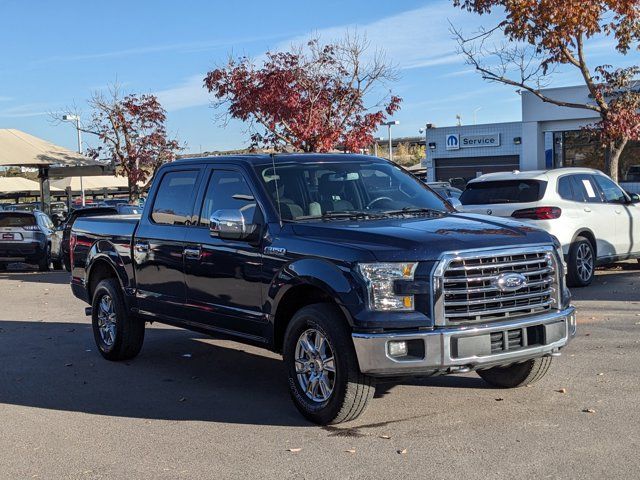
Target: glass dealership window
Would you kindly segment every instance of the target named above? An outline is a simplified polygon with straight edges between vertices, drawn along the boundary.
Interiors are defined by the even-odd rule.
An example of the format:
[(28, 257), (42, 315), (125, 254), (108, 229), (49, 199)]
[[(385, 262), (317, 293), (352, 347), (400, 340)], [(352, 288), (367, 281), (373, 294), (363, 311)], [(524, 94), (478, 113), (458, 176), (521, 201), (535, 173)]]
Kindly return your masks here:
[[(604, 171), (605, 167), (605, 151), (596, 139), (592, 137), (587, 133), (582, 131), (567, 131), (563, 132), (554, 132), (554, 167), (577, 167), (592, 168)], [(640, 142), (629, 142), (622, 154), (619, 167), (619, 181), (640, 182)]]

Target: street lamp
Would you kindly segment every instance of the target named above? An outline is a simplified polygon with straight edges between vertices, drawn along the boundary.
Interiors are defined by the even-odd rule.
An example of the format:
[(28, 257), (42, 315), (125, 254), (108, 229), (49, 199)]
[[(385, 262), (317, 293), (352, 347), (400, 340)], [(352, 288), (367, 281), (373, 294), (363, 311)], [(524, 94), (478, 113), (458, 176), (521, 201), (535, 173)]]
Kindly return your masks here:
[[(78, 154), (82, 155), (81, 129), (80, 126), (80, 115), (70, 115), (66, 114), (61, 117), (63, 121), (71, 122), (75, 122), (75, 126), (77, 133)], [(80, 176), (81, 201), (83, 207), (86, 206), (85, 197), (85, 192), (83, 186), (83, 178), (84, 177)]]
[(391, 127), (394, 125), (398, 125), (400, 122), (396, 120), (392, 121), (389, 121), (382, 124), (388, 127), (388, 132), (389, 152), (389, 161), (393, 161), (392, 139), (391, 134)]
[(482, 109), (482, 107), (478, 107), (474, 109), (473, 113), (473, 117), (474, 125), (478, 124), (477, 123), (477, 119), (476, 115), (478, 111)]
[(383, 141), (385, 139), (382, 137), (376, 137), (374, 140), (374, 156), (377, 157), (378, 157), (378, 143), (379, 141)]

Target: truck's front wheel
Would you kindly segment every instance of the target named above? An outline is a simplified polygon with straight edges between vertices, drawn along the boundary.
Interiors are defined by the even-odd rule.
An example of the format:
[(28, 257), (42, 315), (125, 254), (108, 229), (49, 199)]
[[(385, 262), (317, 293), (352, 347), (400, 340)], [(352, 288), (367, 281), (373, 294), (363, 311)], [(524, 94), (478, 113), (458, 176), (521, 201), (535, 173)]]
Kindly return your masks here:
[(479, 376), (492, 386), (500, 388), (514, 388), (524, 386), (535, 383), (545, 375), (549, 369), (552, 362), (552, 357), (543, 357), (503, 367), (495, 367), (487, 369), (479, 370), (477, 372)]
[(120, 286), (116, 280), (110, 278), (101, 281), (95, 289), (92, 304), (92, 324), (95, 342), (102, 356), (109, 360), (126, 360), (135, 357), (139, 352), (143, 344), (145, 327), (144, 322), (127, 312)]
[(300, 309), (293, 317), (286, 330), (283, 348), (283, 355), (287, 370), (290, 393), (297, 408), (308, 419), (319, 424), (335, 424), (355, 419), (364, 411), (375, 390), (370, 377), (362, 374), (359, 370), (357, 359), (347, 324), (342, 314), (333, 304), (315, 304)]

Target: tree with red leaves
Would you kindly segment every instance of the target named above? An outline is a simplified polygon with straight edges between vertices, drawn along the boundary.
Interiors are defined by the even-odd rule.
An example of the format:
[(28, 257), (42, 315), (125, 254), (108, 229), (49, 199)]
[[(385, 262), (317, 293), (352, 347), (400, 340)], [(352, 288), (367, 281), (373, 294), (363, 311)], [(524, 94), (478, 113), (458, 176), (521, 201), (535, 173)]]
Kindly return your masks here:
[(81, 126), (81, 131), (97, 136), (102, 145), (89, 148), (86, 153), (90, 157), (96, 159), (100, 158), (110, 160), (118, 173), (128, 178), (129, 196), (130, 200), (137, 200), (140, 195), (139, 184), (144, 183), (151, 179), (159, 167), (164, 163), (173, 161), (181, 148), (177, 140), (169, 138), (165, 127), (166, 113), (155, 95), (148, 94), (133, 94), (121, 95), (118, 86), (112, 86), (106, 94), (99, 92), (94, 93), (88, 102), (92, 110), (90, 122)]
[[(453, 0), (453, 5), (483, 15), (498, 9), (505, 14), (505, 19), (493, 28), (484, 28), (476, 35), (466, 38), (459, 30), (453, 29), (461, 51), (468, 61), (485, 79), (505, 84), (531, 92), (543, 101), (564, 107), (589, 110), (597, 113), (601, 120), (586, 129), (599, 139), (605, 150), (605, 171), (617, 181), (619, 160), (627, 142), (640, 139), (640, 95), (637, 77), (640, 72), (639, 66), (617, 67), (609, 65), (589, 66), (584, 43), (595, 37), (610, 38), (618, 52), (623, 55), (638, 47), (640, 39), (640, 1), (633, 0)], [(549, 97), (543, 91), (555, 69), (561, 66), (576, 68), (587, 87), (593, 102), (568, 102)], [(492, 35), (501, 34), (510, 44), (492, 42)]]
[[(373, 134), (383, 121), (399, 109), (401, 99), (389, 93), (380, 94), (380, 88), (397, 78), (397, 72), (385, 60), (384, 55), (378, 52), (368, 55), (369, 43), (360, 37), (348, 37), (339, 42), (322, 45), (318, 39), (312, 39), (305, 45), (294, 46), (288, 52), (267, 52), (265, 62), (258, 68), (247, 57), (231, 58), (225, 66), (209, 71), (204, 80), (205, 87), (215, 96), (214, 106), (226, 108), (220, 119), (234, 118), (249, 123), (252, 146), (260, 146), (280, 150), (288, 147), (306, 152), (326, 152), (340, 145), (353, 152), (368, 147), (373, 141)], [(373, 105), (367, 105), (365, 101), (377, 94), (383, 98)]]

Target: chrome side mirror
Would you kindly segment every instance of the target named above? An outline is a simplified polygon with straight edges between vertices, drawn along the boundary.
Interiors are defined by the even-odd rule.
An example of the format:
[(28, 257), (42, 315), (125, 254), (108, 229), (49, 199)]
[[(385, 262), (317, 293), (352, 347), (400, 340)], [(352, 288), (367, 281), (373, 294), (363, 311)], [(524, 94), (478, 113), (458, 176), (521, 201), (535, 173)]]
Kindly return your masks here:
[(448, 197), (447, 200), (452, 207), (457, 211), (459, 211), (459, 212), (463, 210), (463, 205), (460, 201), (459, 199), (452, 197)]
[(240, 210), (230, 209), (221, 209), (213, 212), (209, 220), (209, 228), (211, 236), (223, 239), (233, 239), (237, 240), (245, 238), (250, 231), (250, 230), (245, 223), (245, 219)]

